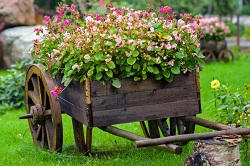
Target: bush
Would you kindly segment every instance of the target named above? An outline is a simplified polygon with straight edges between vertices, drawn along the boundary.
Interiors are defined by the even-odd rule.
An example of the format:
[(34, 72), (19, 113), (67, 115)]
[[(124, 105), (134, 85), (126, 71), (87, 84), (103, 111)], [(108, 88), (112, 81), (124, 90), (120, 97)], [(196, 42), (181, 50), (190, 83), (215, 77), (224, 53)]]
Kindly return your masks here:
[(244, 93), (240, 93), (238, 90), (234, 91), (229, 87), (225, 85), (220, 85), (220, 83), (216, 80), (215, 80), (211, 82), (211, 87), (214, 88), (214, 100), (215, 106), (218, 111), (217, 113), (218, 121), (222, 122), (222, 123), (230, 125), (234, 127), (240, 127), (249, 128), (250, 126), (250, 99), (249, 97), (250, 87), (249, 85), (245, 85), (245, 89)]
[(24, 105), (24, 95), (25, 77), (25, 73), (26, 69), (29, 65), (33, 63), (33, 61), (29, 60), (25, 60), (23, 61), (19, 61), (15, 64), (10, 67), (12, 68), (8, 70), (8, 74), (5, 76), (1, 76), (0, 79), (0, 110), (13, 109), (22, 108)]

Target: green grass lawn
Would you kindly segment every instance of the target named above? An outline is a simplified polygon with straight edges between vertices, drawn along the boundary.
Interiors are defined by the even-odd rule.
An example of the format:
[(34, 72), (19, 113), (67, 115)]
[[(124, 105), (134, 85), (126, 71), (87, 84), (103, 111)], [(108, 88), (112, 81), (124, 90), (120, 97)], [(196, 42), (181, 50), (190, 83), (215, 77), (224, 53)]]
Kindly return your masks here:
[[(72, 126), (70, 117), (63, 115), (64, 144), (62, 153), (51, 153), (47, 151), (36, 148), (33, 143), (30, 134), (27, 121), (25, 120), (18, 120), (18, 116), (25, 114), (25, 110), (11, 110), (0, 116), (0, 165), (27, 165), (31, 166), (48, 165), (127, 165), (125, 166), (134, 165), (158, 165), (181, 166), (186, 157), (192, 154), (193, 148), (192, 142), (183, 147), (183, 153), (179, 155), (172, 154), (168, 152), (152, 148), (148, 148), (136, 149), (131, 142), (104, 132), (95, 128), (93, 135), (93, 151), (113, 151), (112, 155), (105, 156), (99, 157), (101, 156), (86, 157), (77, 152), (74, 143)], [(231, 85), (235, 88), (243, 89), (245, 83), (250, 84), (250, 60), (245, 59), (227, 63), (216, 62), (206, 65), (201, 72), (201, 95), (202, 113), (198, 116), (210, 120), (216, 120), (214, 105), (209, 101), (213, 98), (213, 92), (210, 87), (210, 83), (213, 79), (217, 79), (222, 83)], [(128, 124), (117, 125), (120, 127), (136, 133), (142, 134), (138, 123), (132, 123)], [(249, 159), (246, 159), (246, 154), (242, 154), (242, 164), (246, 166), (250, 165)], [(200, 127), (196, 127), (196, 133), (208, 131), (210, 130)], [(6, 72), (0, 70), (0, 75), (6, 75)]]

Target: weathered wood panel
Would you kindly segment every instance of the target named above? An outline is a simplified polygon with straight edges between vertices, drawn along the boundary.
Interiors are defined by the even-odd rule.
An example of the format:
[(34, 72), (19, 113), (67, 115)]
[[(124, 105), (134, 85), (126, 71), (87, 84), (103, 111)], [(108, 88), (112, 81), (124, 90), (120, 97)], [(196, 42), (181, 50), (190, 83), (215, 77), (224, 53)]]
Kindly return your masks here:
[(144, 81), (135, 82), (133, 79), (125, 79), (121, 81), (122, 87), (118, 89), (114, 88), (111, 84), (111, 82), (107, 82), (106, 86), (100, 83), (101, 82), (93, 81), (91, 84), (91, 96), (92, 98), (98, 96), (105, 96), (115, 94), (144, 91), (157, 89), (161, 89), (177, 87), (181, 87), (184, 85), (190, 85), (195, 84), (194, 80), (195, 76), (195, 72), (193, 72), (186, 75), (182, 75), (184, 74), (174, 76), (174, 81), (170, 83), (168, 83), (165, 81), (156, 81), (153, 79), (148, 79)]
[[(58, 98), (60, 103), (62, 112), (65, 113), (69, 115), (76, 120), (86, 125), (89, 125), (89, 119), (88, 119), (86, 110), (85, 105), (85, 91), (84, 84), (81, 84), (77, 82), (71, 82), (69, 86), (60, 94)], [(57, 85), (62, 87), (61, 83), (61, 79), (58, 75), (57, 79), (56, 77)]]
[(136, 106), (132, 107), (115, 109), (110, 110), (98, 111), (94, 111), (93, 114), (93, 122), (94, 126), (106, 126), (108, 125), (121, 123), (132, 122), (137, 121), (152, 120), (160, 119), (168, 117), (175, 117), (193, 115), (199, 113), (199, 106), (197, 100), (198, 99), (193, 99), (189, 100), (185, 100), (173, 102), (169, 102), (160, 104)]

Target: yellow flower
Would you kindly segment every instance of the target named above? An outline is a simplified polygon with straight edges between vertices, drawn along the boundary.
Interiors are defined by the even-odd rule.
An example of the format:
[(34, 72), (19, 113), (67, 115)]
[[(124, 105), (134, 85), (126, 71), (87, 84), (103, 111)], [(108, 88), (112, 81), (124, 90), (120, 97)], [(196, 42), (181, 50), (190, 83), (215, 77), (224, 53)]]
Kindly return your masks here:
[(211, 88), (215, 89), (220, 87), (220, 82), (217, 80), (213, 80), (211, 83)]

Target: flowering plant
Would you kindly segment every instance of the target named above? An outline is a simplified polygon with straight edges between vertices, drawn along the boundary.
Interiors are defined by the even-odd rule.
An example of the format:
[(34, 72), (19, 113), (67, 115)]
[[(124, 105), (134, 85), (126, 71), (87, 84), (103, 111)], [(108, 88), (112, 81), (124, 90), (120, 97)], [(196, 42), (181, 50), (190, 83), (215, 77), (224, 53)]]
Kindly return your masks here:
[(246, 85), (246, 91), (243, 93), (237, 92), (239, 91), (233, 92), (231, 88), (225, 85), (224, 84), (220, 85), (219, 81), (215, 80), (211, 82), (211, 89), (212, 87), (215, 91), (215, 95), (216, 94), (214, 99), (215, 105), (217, 109), (218, 110), (217, 115), (219, 121), (225, 124), (228, 124), (235, 127), (250, 127), (250, 105), (249, 92), (250, 88), (249, 85)]
[[(79, 14), (75, 9), (75, 5), (67, 6), (60, 5), (58, 9), (58, 14), (55, 18), (45, 17), (45, 22), (47, 29), (43, 34), (44, 36), (42, 41), (35, 40), (33, 52), (34, 56), (38, 57), (41, 63), (45, 65), (52, 75), (63, 74), (62, 82), (66, 86), (73, 80), (83, 81), (87, 78), (104, 83), (109, 80), (112, 80), (112, 85), (118, 88), (121, 86), (120, 79), (131, 77), (136, 81), (143, 80), (153, 76), (157, 81), (163, 79), (169, 82), (173, 81), (173, 75), (187, 72), (196, 69), (203, 62), (200, 58), (204, 57), (199, 53), (199, 39), (201, 30), (199, 28), (199, 18), (194, 18), (188, 14), (182, 15), (178, 21), (175, 17), (175, 14), (170, 7), (165, 6), (160, 8), (159, 12), (145, 11), (136, 11), (132, 9), (126, 8), (117, 9), (109, 5), (107, 13), (101, 16), (97, 14), (89, 15), (83, 20), (79, 20)], [(39, 29), (35, 31), (39, 34), (44, 31)]]
[(200, 25), (203, 31), (204, 35), (204, 39), (208, 41), (209, 40), (213, 40), (220, 41), (225, 39), (226, 35), (230, 34), (230, 28), (222, 21), (218, 19), (220, 18), (214, 17), (210, 18), (202, 18), (200, 21)]

